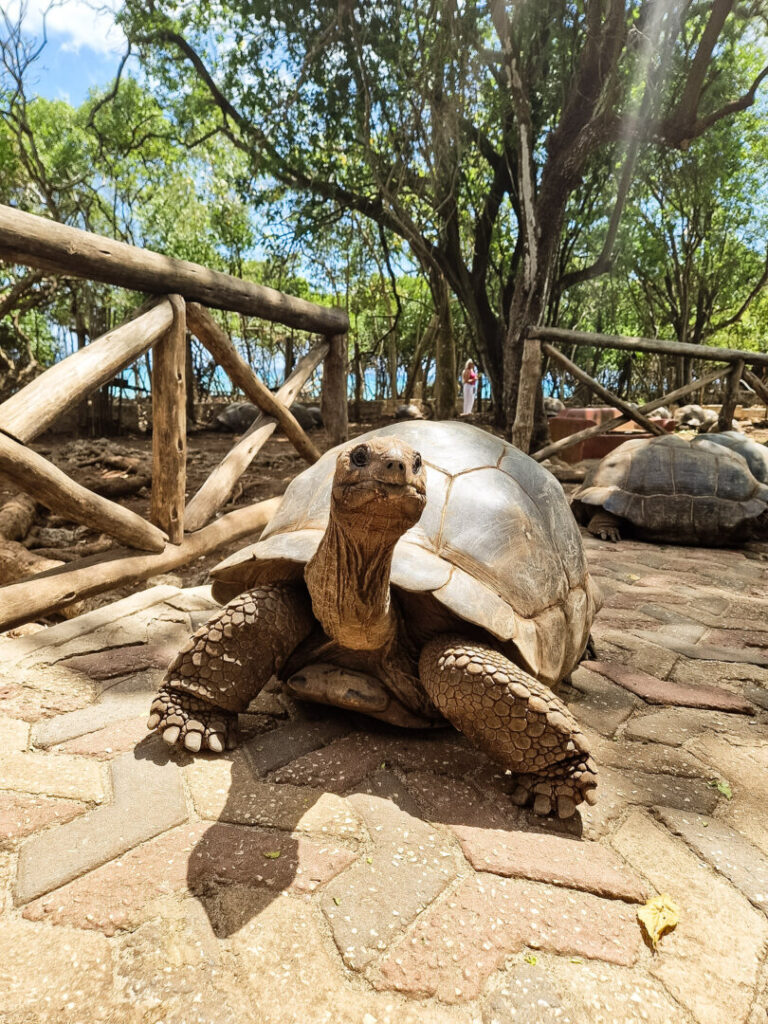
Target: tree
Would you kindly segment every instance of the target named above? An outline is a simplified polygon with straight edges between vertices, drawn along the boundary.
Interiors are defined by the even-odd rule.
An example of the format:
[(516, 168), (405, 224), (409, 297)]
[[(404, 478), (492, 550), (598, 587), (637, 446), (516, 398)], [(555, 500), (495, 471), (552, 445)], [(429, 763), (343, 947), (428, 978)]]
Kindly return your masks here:
[[(126, 0), (121, 21), (167, 101), (178, 95), (218, 116), (222, 131), (248, 155), (254, 173), (269, 176), (293, 190), (360, 213), (409, 244), (414, 259), (429, 276), (440, 309), (440, 288), (447, 284), (463, 305), (510, 436), (515, 420), (526, 327), (546, 318), (551, 295), (610, 270), (619, 226), (641, 150), (648, 146), (683, 150), (712, 127), (752, 105), (768, 67), (721, 101), (713, 88), (723, 64), (749, 45), (766, 12), (761, 2), (735, 7), (735, 0), (691, 4), (669, 0), (550, 0), (521, 3), (394, 0), (375, 5), (288, 0), (279, 10), (261, 0), (221, 0), (216, 4), (179, 6), (165, 0)], [(606, 166), (618, 166), (602, 250), (590, 266), (562, 268), (558, 263), (568, 202)], [(528, 448), (529, 436), (514, 439)]]

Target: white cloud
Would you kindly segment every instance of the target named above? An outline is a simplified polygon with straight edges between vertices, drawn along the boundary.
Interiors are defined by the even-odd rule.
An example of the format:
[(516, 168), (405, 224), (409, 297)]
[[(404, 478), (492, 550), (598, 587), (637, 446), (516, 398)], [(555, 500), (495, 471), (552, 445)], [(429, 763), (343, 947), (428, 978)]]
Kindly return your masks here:
[[(125, 39), (121, 29), (114, 23), (114, 12), (119, 6), (119, 0), (94, 0), (93, 4), (85, 0), (63, 0), (53, 3), (48, 0), (27, 0), (23, 27), (27, 34), (39, 37), (42, 33), (44, 20), (50, 45), (51, 43), (66, 51), (78, 52), (83, 48), (87, 48), (99, 54), (106, 55), (117, 53), (124, 49)], [(3, 5), (10, 20), (15, 21), (20, 10), (20, 0), (9, 0)]]

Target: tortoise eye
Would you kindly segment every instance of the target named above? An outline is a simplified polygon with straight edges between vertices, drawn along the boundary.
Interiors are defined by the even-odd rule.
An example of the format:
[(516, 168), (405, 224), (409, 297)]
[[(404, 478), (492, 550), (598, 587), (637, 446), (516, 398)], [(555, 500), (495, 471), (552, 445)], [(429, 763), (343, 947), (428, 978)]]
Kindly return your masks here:
[(420, 453), (416, 452), (413, 463), (413, 473), (419, 473), (422, 467), (422, 459)]
[(369, 451), (366, 445), (359, 445), (351, 452), (350, 461), (355, 467), (363, 467), (367, 465), (369, 461)]

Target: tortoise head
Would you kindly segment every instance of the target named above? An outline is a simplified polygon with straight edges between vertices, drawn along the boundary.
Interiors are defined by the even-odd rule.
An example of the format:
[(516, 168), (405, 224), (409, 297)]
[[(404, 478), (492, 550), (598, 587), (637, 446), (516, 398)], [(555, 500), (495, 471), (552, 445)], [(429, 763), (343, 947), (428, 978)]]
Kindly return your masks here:
[(399, 438), (392, 436), (379, 436), (345, 447), (338, 456), (332, 488), (331, 511), (333, 516), (348, 525), (361, 527), (379, 533), (403, 533), (417, 522), (426, 504), (426, 473), (420, 454)]

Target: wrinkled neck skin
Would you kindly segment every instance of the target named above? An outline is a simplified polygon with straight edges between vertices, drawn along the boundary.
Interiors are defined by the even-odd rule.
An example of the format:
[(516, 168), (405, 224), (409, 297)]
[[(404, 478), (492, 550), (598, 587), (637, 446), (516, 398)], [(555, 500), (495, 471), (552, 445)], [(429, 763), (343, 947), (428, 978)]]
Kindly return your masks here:
[(315, 555), (306, 566), (305, 577), (312, 602), (313, 612), (328, 637), (345, 647), (358, 650), (377, 650), (392, 642), (396, 632), (396, 617), (390, 597), (390, 577), (393, 552), (401, 533), (364, 519), (350, 520), (336, 514), (332, 507), (328, 526)]

